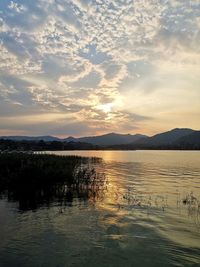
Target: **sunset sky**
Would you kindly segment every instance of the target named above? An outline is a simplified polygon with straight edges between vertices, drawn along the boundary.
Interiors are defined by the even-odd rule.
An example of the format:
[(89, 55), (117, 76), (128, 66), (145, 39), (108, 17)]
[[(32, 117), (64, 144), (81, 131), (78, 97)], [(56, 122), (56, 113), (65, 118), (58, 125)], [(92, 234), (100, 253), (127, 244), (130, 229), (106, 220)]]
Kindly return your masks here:
[(101, 134), (110, 132), (127, 133), (144, 133), (149, 135), (177, 127), (188, 127), (200, 130), (200, 1), (178, 0), (68, 0), (0, 0), (0, 135), (31, 135), (80, 136)]

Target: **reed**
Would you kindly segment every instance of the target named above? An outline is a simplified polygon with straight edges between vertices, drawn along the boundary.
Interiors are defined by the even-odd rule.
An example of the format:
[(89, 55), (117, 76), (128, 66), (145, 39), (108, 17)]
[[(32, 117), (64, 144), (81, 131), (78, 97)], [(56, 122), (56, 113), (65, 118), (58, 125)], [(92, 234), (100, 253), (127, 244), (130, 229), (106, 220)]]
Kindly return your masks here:
[(13, 153), (0, 153), (0, 191), (1, 195), (7, 196), (9, 200), (18, 200), (22, 206), (27, 206), (31, 208), (38, 204), (49, 203), (56, 199), (69, 201), (75, 197), (81, 197), (85, 200), (91, 196), (97, 196), (104, 184), (105, 178), (105, 174), (97, 172), (95, 166), (101, 164), (101, 159), (97, 158), (90, 158), (75, 156), (61, 156), (46, 154)]

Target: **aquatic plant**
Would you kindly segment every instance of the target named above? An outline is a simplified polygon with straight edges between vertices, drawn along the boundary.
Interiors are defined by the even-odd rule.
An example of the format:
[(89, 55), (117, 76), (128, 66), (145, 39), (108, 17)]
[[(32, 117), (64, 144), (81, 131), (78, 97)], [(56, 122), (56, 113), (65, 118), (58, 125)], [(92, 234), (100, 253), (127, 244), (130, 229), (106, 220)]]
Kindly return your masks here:
[(199, 204), (198, 201), (197, 197), (194, 196), (193, 192), (190, 192), (190, 194), (188, 194), (184, 197), (182, 201), (184, 205), (194, 205)]
[(97, 197), (105, 182), (105, 177), (104, 173), (97, 172), (95, 168), (95, 164), (97, 165), (101, 163), (101, 159), (97, 158), (90, 158), (74, 156), (61, 156), (45, 154), (12, 153), (11, 153), (0, 153), (0, 193), (7, 196), (9, 200), (18, 200), (22, 209), (37, 208), (37, 205), (48, 204), (56, 199), (62, 202), (64, 200), (68, 202), (72, 201), (75, 196), (83, 199), (87, 199), (90, 197)]

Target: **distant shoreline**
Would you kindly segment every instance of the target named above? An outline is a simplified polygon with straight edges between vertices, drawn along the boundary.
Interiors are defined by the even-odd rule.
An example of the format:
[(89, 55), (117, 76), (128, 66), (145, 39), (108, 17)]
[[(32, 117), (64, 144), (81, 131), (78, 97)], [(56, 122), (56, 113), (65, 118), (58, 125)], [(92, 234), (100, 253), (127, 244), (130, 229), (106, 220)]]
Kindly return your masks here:
[(51, 151), (90, 150), (118, 150), (122, 151), (137, 150), (185, 150), (183, 151), (192, 150), (200, 150), (200, 131), (195, 130), (186, 128), (175, 128), (175, 129), (152, 136), (151, 137), (139, 134), (132, 135), (130, 134), (125, 134), (109, 133), (104, 135), (96, 136), (92, 136), (79, 138), (69, 137), (64, 139), (60, 139), (56, 137), (50, 136), (39, 136), (35, 137), (27, 136), (5, 136), (0, 137), (0, 150), (7, 151), (15, 150), (20, 151)]
[(187, 152), (192, 151), (190, 152), (196, 151), (200, 151), (200, 149), (73, 149), (69, 150), (69, 149), (67, 150), (32, 150), (0, 150), (0, 153), (31, 153), (35, 154), (36, 153), (40, 154), (51, 152), (64, 152), (73, 151), (77, 152), (92, 151), (112, 151), (126, 152), (139, 151), (189, 151)]

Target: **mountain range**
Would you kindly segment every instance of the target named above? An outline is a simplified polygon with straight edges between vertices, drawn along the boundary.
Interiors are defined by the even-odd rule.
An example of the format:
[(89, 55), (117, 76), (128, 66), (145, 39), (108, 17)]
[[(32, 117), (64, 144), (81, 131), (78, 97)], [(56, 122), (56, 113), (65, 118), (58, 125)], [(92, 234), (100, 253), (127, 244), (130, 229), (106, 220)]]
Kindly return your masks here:
[(63, 140), (65, 141), (69, 141), (89, 143), (94, 145), (105, 146), (113, 145), (126, 144), (132, 143), (138, 141), (143, 138), (146, 138), (147, 136), (139, 134), (132, 135), (130, 134), (122, 134), (112, 133), (108, 133), (108, 134), (97, 136), (93, 136), (77, 138), (69, 137)]
[(81, 138), (69, 137), (61, 139), (57, 137), (51, 136), (1, 136), (0, 138), (1, 140), (24, 141), (32, 141), (36, 142), (40, 141), (49, 142), (55, 141), (59, 142), (72, 143), (77, 143), (76, 147), (78, 147), (78, 144), (90, 144), (97, 148), (126, 149), (144, 149), (175, 148), (185, 148), (200, 149), (200, 131), (190, 129), (186, 128), (176, 128), (169, 131), (161, 133), (155, 135), (150, 137), (145, 135), (137, 134), (124, 134), (110, 133), (102, 135), (97, 136), (79, 137)]
[(56, 141), (67, 142), (75, 142), (88, 143), (94, 145), (105, 146), (112, 145), (127, 144), (132, 143), (139, 140), (143, 138), (146, 138), (147, 136), (139, 134), (132, 135), (130, 134), (124, 134), (108, 133), (108, 134), (97, 136), (82, 137), (78, 138), (72, 137), (63, 138), (63, 139), (57, 137), (51, 136), (35, 136), (37, 137), (29, 136), (1, 136), (0, 139), (18, 141), (24, 141), (22, 140), (31, 141), (38, 141), (42, 140), (46, 142)]
[(200, 131), (185, 128), (179, 129), (181, 128), (176, 128), (169, 131), (154, 135), (155, 136), (142, 138), (130, 144), (126, 145), (119, 145), (119, 147), (113, 147), (113, 149), (200, 149)]

